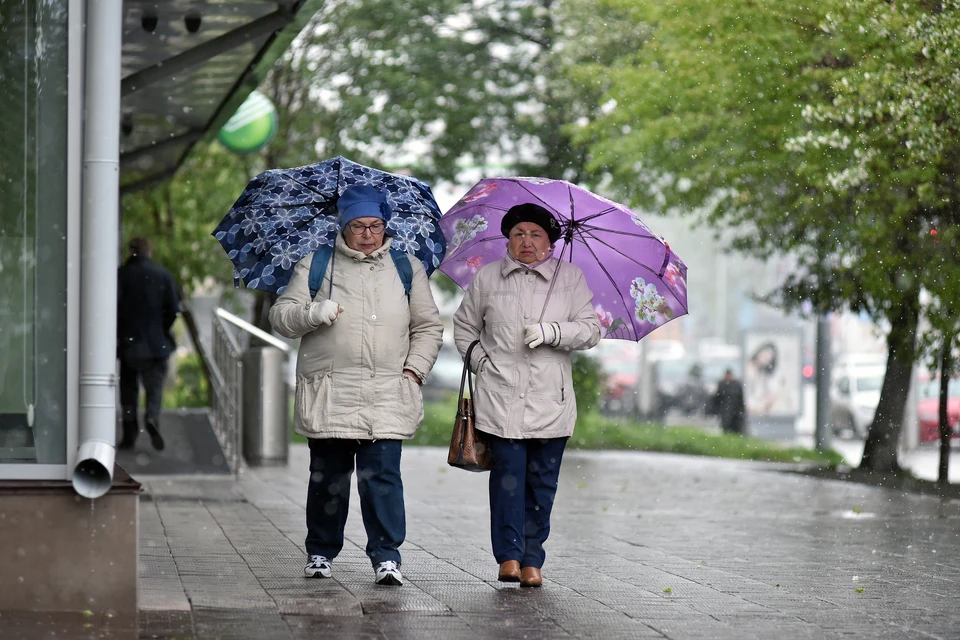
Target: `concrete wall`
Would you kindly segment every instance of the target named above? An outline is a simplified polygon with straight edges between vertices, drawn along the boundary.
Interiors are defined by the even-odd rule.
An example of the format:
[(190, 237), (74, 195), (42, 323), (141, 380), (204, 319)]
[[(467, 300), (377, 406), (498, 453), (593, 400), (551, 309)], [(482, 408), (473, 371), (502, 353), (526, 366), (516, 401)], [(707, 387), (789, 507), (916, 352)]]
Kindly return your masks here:
[(72, 611), (111, 612), (117, 615), (135, 616), (137, 611), (138, 547), (138, 484), (117, 468), (113, 488), (104, 496), (94, 501), (79, 497), (68, 482), (0, 481), (0, 611)]

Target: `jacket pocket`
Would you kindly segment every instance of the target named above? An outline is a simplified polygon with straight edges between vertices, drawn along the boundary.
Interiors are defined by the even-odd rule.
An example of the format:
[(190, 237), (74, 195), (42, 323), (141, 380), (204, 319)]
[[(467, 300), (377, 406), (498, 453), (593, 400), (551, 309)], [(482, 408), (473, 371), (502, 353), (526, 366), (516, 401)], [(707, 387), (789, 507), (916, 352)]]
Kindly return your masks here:
[(548, 359), (535, 354), (531, 357), (528, 387), (528, 393), (533, 396), (560, 404), (564, 399), (564, 366), (562, 360)]
[(317, 376), (300, 376), (297, 381), (295, 403), (295, 428), (301, 432), (313, 434), (323, 434), (324, 426), (329, 425), (331, 418), (332, 394), (332, 381), (330, 373)]
[(397, 430), (411, 438), (424, 419), (424, 410), (422, 392), (420, 386), (405, 374), (400, 374), (398, 395), (399, 405), (396, 409)]

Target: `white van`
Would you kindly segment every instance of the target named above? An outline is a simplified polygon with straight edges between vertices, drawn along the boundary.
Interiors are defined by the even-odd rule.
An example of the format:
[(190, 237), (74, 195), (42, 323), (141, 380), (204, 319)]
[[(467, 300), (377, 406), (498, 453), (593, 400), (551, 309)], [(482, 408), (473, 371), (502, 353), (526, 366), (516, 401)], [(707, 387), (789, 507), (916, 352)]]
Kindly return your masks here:
[(834, 435), (844, 435), (865, 438), (869, 427), (874, 418), (886, 369), (886, 356), (882, 354), (844, 354), (837, 357), (831, 372), (831, 422)]

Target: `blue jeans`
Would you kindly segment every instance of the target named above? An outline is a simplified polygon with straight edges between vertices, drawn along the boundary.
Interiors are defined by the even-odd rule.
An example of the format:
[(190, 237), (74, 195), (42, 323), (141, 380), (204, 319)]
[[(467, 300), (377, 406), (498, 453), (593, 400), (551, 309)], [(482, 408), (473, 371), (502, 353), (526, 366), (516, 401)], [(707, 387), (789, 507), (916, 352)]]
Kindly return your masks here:
[(356, 462), (361, 512), (367, 536), (366, 553), (374, 565), (387, 561), (402, 562), (398, 549), (405, 539), (405, 514), (400, 470), (401, 440), (364, 441), (341, 439), (310, 439), (310, 476), (306, 506), (307, 537), (304, 544), (308, 555), (322, 555), (329, 559), (335, 558), (343, 548), (344, 530), (348, 514), (351, 479)]
[(493, 463), (489, 484), (492, 546), (496, 562), (501, 563), (510, 560), (519, 561), (522, 567), (542, 568), (545, 557), (544, 544), (550, 532), (550, 517), (558, 484), (559, 471), (567, 438), (511, 440), (485, 434), (491, 449)]

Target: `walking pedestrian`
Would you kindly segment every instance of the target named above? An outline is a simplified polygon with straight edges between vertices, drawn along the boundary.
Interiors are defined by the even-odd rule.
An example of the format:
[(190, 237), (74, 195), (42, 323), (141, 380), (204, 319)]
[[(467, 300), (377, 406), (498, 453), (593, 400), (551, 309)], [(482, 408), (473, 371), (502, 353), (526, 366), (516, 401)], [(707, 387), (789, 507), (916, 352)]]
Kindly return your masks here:
[(323, 247), (299, 262), (287, 287), (270, 311), (271, 326), (282, 336), (301, 339), (298, 357), (294, 431), (308, 438), (310, 453), (310, 475), (306, 507), (306, 578), (326, 578), (332, 576), (332, 562), (342, 550), (352, 474), (356, 466), (362, 518), (367, 536), (366, 553), (374, 567), (376, 584), (402, 586), (400, 549), (405, 537), (405, 510), (400, 468), (402, 440), (412, 438), (423, 419), (423, 401), (420, 387), (433, 367), (442, 342), (442, 325), (423, 265), (392, 246), (386, 227), (393, 213), (383, 192), (370, 186), (348, 186), (337, 201), (338, 221), (341, 231), (333, 248)]
[(468, 365), (477, 373), (475, 426), (485, 434), (494, 461), (489, 480), (492, 545), (500, 582), (520, 582), (521, 586), (540, 587), (545, 556), (544, 545), (550, 531), (550, 516), (555, 497), (563, 452), (576, 423), (577, 411), (572, 381), (571, 351), (592, 348), (601, 338), (601, 325), (592, 303), (593, 296), (579, 267), (551, 256), (561, 232), (560, 224), (548, 210), (530, 202), (511, 207), (501, 221), (501, 232), (507, 239), (507, 256), (479, 268), (454, 316), (454, 336), (462, 356), (473, 341), (480, 340)]
[(719, 418), (723, 433), (744, 434), (745, 406), (743, 388), (741, 382), (735, 378), (733, 370), (727, 369), (722, 380), (718, 384), (717, 389), (713, 397), (713, 406)]
[(146, 399), (144, 425), (155, 450), (162, 450), (165, 444), (160, 432), (159, 425), (163, 388), (168, 368), (168, 359), (175, 349), (175, 342), (171, 333), (172, 326), (179, 312), (179, 305), (176, 284), (171, 273), (151, 260), (151, 244), (147, 238), (137, 237), (128, 242), (129, 258), (118, 270), (118, 306), (117, 327), (118, 355), (120, 362), (120, 398), (122, 409), (122, 436), (117, 448), (128, 449), (133, 447), (140, 431), (138, 419), (138, 405), (140, 386), (144, 388)]

